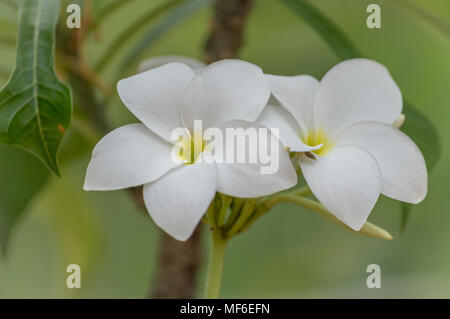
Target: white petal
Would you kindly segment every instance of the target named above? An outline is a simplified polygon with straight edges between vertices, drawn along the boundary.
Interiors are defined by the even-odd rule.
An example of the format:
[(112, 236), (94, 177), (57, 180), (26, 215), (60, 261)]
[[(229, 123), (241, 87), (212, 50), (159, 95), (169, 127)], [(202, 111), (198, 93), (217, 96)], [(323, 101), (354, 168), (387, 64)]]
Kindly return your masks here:
[(401, 113), (402, 107), (402, 94), (386, 68), (377, 62), (365, 59), (352, 59), (340, 63), (331, 69), (324, 77), (321, 81), (318, 89), (314, 106), (314, 121), (316, 129), (324, 129), (327, 136), (332, 137), (342, 129), (356, 122), (363, 121), (377, 121), (392, 124)]
[(194, 120), (203, 120), (203, 128), (213, 127), (221, 123), (236, 119), (255, 121), (261, 113), (269, 98), (270, 94), (270, 89), (267, 81), (260, 68), (253, 64), (247, 62), (236, 60), (223, 60), (218, 62), (211, 64), (202, 70), (194, 79), (189, 86), (183, 111), (183, 121), (186, 127), (192, 129)]
[(375, 159), (366, 151), (357, 147), (343, 146), (345, 147), (334, 147), (326, 156), (318, 157), (314, 160), (303, 157), (300, 164), (304, 176), (310, 188), (319, 201), (333, 214), (340, 220), (355, 230), (359, 230), (366, 221), (378, 198), (380, 193), (380, 174)]
[(214, 164), (198, 163), (200, 164), (185, 165), (170, 172), (154, 182), (144, 185), (143, 193), (146, 206), (152, 218), (157, 225), (177, 240), (184, 241), (188, 239), (191, 235), (204, 214), (207, 210), (216, 193), (217, 179), (217, 172)]
[(376, 160), (380, 170), (382, 182), (381, 191), (386, 196), (399, 200), (412, 203), (417, 203), (423, 200), (427, 192), (427, 171), (425, 161), (420, 151), (413, 141), (406, 135), (395, 127), (387, 124), (376, 122), (361, 122), (352, 125), (341, 132), (336, 138), (338, 145), (356, 145), (368, 151)]
[(104, 137), (96, 146), (93, 151), (91, 160), (88, 167), (86, 175), (84, 189), (87, 190), (113, 190), (127, 188), (145, 184), (158, 178), (177, 165), (171, 158), (171, 152), (173, 145), (167, 142), (152, 132), (145, 126), (141, 124), (130, 124), (114, 130)]
[[(276, 137), (272, 134), (270, 130), (258, 124), (245, 121), (235, 120), (226, 123), (220, 126), (225, 140), (224, 145), (224, 153), (216, 152), (215, 155), (219, 177), (218, 191), (227, 195), (244, 198), (248, 198), (264, 196), (292, 187), (297, 183), (297, 176), (290, 159), (289, 155)], [(230, 133), (230, 129), (241, 128), (241, 131), (236, 131), (237, 135), (227, 134), (227, 127)], [(230, 156), (231, 161), (226, 157), (230, 154), (234, 154), (234, 156)], [(247, 136), (255, 136), (256, 140), (249, 137)], [(243, 160), (238, 160), (241, 154)], [(234, 140), (234, 143), (227, 143)], [(244, 143), (240, 144), (239, 140)]]
[(152, 69), (162, 66), (169, 63), (177, 62), (182, 63), (188, 66), (194, 70), (197, 74), (202, 68), (206, 66), (206, 64), (199, 60), (190, 57), (184, 56), (159, 56), (157, 57), (149, 58), (141, 62), (138, 68), (138, 74), (146, 71)]
[(302, 131), (304, 137), (306, 137), (309, 131), (313, 129), (313, 107), (315, 96), (319, 83), (315, 78), (308, 75), (292, 76), (282, 76), (266, 75), (269, 81), (272, 93), (279, 102), (288, 110), (298, 123)]
[(119, 81), (117, 87), (119, 95), (123, 102), (135, 116), (156, 133), (168, 141), (170, 141), (171, 134), (174, 129), (183, 126), (180, 117), (180, 110), (187, 87), (195, 75), (194, 71), (186, 65), (179, 63), (171, 63)]
[[(258, 118), (257, 122), (262, 125), (266, 127), (271, 129), (274, 134), (279, 138), (284, 147), (288, 147), (290, 151), (295, 152), (304, 152), (314, 150), (318, 147), (311, 147), (307, 145), (302, 142), (300, 136), (301, 136), (300, 129), (295, 120), (288, 112), (284, 110), (279, 106), (267, 105), (260, 117)], [(279, 137), (277, 134), (274, 128), (279, 130)]]

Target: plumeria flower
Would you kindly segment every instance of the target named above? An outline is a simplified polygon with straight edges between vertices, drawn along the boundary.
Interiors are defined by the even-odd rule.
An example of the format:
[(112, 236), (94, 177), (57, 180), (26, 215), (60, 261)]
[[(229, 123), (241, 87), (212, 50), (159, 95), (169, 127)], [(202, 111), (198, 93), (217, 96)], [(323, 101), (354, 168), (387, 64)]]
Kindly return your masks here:
[(144, 60), (139, 64), (137, 69), (137, 73), (141, 73), (161, 66), (166, 65), (165, 64), (177, 62), (182, 63), (188, 66), (197, 73), (201, 71), (207, 65), (201, 61), (191, 57), (186, 56), (168, 55), (166, 56), (158, 56), (150, 58)]
[(331, 69), (319, 83), (315, 78), (306, 75), (294, 76), (277, 76), (267, 75), (271, 86), (272, 93), (283, 107), (268, 105), (258, 121), (269, 128), (279, 128), (281, 142), (292, 151), (297, 151), (299, 141), (308, 145), (321, 145), (318, 149), (300, 156), (300, 167), (309, 187), (318, 200), (336, 217), (355, 230), (359, 230), (366, 221), (380, 194), (409, 203), (418, 203), (423, 200), (427, 192), (427, 172), (424, 159), (418, 148), (411, 139), (394, 126), (402, 123), (402, 95), (386, 68), (374, 61), (363, 59), (353, 59), (342, 62)]
[[(229, 128), (265, 128), (255, 122), (263, 110), (270, 95), (270, 87), (260, 68), (250, 63), (236, 60), (224, 60), (208, 66), (197, 72), (184, 63), (170, 63), (120, 81), (117, 87), (120, 98), (127, 107), (142, 123), (123, 126), (106, 135), (95, 147), (88, 167), (84, 186), (85, 190), (115, 190), (143, 185), (143, 195), (147, 209), (157, 225), (178, 240), (187, 240), (218, 192), (232, 196), (245, 198), (264, 196), (296, 185), (297, 177), (287, 152), (279, 152), (279, 169), (275, 174), (265, 175), (260, 173), (261, 163), (221, 163), (214, 160), (214, 154), (207, 148), (201, 134), (199, 140), (195, 140), (194, 122), (201, 120), (204, 129), (213, 127), (222, 130)], [(179, 154), (179, 161), (173, 159), (173, 151), (180, 141), (173, 138), (173, 131), (185, 130), (192, 140), (186, 143), (200, 145), (197, 152)], [(279, 139), (269, 132), (271, 141)], [(208, 157), (214, 161), (202, 160)], [(247, 147), (254, 148), (255, 144)]]

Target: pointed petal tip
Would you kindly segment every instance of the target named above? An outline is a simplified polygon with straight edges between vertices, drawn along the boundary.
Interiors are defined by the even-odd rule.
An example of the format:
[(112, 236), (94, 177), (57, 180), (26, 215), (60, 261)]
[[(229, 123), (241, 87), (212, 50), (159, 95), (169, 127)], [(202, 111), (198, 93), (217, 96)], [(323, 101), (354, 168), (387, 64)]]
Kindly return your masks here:
[(192, 236), (193, 232), (192, 230), (192, 232), (188, 234), (184, 234), (180, 235), (167, 233), (168, 235), (172, 237), (176, 240), (181, 242), (185, 242)]

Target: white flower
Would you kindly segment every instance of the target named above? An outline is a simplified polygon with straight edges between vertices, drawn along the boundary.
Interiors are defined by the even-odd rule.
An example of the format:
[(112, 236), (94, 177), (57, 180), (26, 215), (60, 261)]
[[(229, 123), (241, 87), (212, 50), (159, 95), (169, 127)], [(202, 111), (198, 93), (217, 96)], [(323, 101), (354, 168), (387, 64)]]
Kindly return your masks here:
[[(272, 175), (260, 175), (261, 163), (249, 164), (231, 164), (202, 161), (204, 141), (199, 141), (203, 149), (190, 161), (183, 163), (172, 159), (172, 151), (176, 142), (170, 138), (175, 129), (185, 128), (194, 136), (192, 131), (194, 120), (201, 120), (204, 129), (215, 127), (222, 129), (235, 127), (248, 128), (264, 128), (260, 125), (253, 123), (258, 118), (265, 106), (270, 95), (270, 87), (260, 68), (252, 64), (236, 60), (224, 60), (205, 67), (197, 74), (188, 66), (181, 63), (170, 63), (149, 71), (119, 81), (118, 88), (119, 96), (129, 109), (143, 124), (131, 124), (116, 129), (103, 138), (94, 149), (88, 168), (84, 188), (88, 190), (114, 190), (143, 185), (143, 194), (146, 206), (156, 224), (176, 239), (185, 240), (191, 235), (195, 227), (209, 206), (217, 191), (229, 195), (243, 198), (264, 196), (294, 186), (298, 180), (290, 161), (288, 152), (279, 153), (279, 171)], [(280, 142), (272, 135), (270, 139)]]
[(269, 128), (280, 128), (280, 141), (293, 151), (298, 151), (298, 139), (308, 145), (320, 145), (321, 147), (308, 156), (302, 155), (299, 160), (302, 172), (312, 192), (323, 205), (338, 218), (356, 231), (361, 228), (375, 204), (380, 194), (405, 202), (417, 203), (423, 200), (427, 192), (427, 171), (423, 156), (412, 140), (393, 125), (400, 116), (402, 108), (402, 97), (399, 89), (385, 67), (374, 61), (363, 59), (354, 59), (342, 62), (331, 69), (320, 82), (312, 77), (304, 75), (291, 77), (267, 75), (270, 82), (272, 93), (288, 112), (277, 106), (268, 105), (258, 121)]

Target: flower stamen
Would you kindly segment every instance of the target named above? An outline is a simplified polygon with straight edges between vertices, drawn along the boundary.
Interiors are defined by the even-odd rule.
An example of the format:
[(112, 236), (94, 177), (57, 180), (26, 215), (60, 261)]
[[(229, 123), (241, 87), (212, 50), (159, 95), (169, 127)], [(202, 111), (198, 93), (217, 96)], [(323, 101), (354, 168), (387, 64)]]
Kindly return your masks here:
[(186, 165), (190, 165), (195, 163), (198, 157), (205, 149), (205, 143), (202, 137), (197, 137), (192, 138), (190, 135), (186, 137), (181, 137), (177, 144), (178, 144), (180, 150), (178, 154), (179, 160)]
[[(312, 146), (316, 146), (322, 144), (322, 147), (316, 150), (313, 150), (312, 153), (313, 153), (320, 156), (325, 156), (330, 151), (333, 146), (333, 145), (326, 135), (323, 129), (319, 129), (319, 130), (308, 132), (308, 134), (304, 142), (308, 145)], [(313, 158), (307, 154), (308, 152), (305, 152), (305, 155), (310, 158)], [(312, 155), (311, 153), (309, 152)]]

